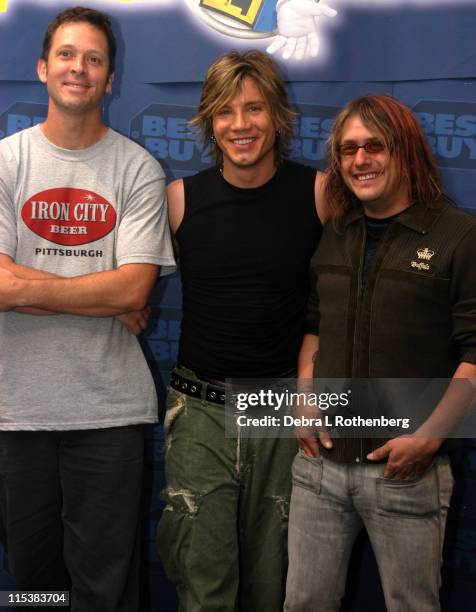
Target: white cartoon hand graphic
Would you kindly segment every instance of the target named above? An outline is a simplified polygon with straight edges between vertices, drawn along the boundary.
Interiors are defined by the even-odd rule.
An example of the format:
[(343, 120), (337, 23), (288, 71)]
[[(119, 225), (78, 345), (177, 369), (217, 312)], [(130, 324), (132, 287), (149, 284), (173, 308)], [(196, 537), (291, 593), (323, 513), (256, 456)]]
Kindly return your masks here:
[(317, 34), (316, 17), (333, 17), (337, 16), (337, 11), (317, 0), (278, 0), (276, 7), (277, 13), (278, 34), (268, 47), (267, 52), (271, 54), (280, 52), (284, 60), (292, 57), (298, 61), (309, 57), (316, 57), (319, 50), (319, 40)]

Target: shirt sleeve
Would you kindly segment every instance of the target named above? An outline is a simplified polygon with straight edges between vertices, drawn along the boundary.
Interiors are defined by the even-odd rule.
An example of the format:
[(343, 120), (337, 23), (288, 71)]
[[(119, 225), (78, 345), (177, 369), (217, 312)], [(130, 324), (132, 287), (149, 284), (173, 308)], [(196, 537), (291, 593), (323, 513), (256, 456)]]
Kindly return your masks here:
[(0, 252), (9, 256), (15, 259), (17, 244), (17, 224), (14, 205), (14, 180), (12, 174), (12, 158), (5, 146), (5, 142), (0, 149)]
[(143, 160), (137, 165), (131, 178), (131, 186), (128, 190), (119, 225), (116, 254), (117, 266), (132, 263), (150, 263), (161, 267), (161, 275), (170, 274), (176, 269), (168, 221), (166, 196), (165, 191), (165, 177), (161, 167), (153, 157), (144, 151)]

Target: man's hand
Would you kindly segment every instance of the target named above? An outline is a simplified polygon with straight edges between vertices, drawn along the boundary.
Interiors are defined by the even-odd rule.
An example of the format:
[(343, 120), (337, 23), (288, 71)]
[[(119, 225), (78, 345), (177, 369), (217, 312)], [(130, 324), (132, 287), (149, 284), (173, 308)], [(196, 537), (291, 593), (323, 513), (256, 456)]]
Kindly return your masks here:
[(394, 438), (375, 450), (367, 456), (367, 459), (374, 461), (379, 461), (388, 457), (386, 468), (384, 475), (385, 478), (401, 480), (418, 478), (429, 466), (435, 453), (439, 448), (443, 442), (443, 438), (434, 438), (415, 436)]
[(299, 60), (317, 56), (319, 51), (319, 39), (317, 34), (316, 17), (335, 17), (338, 12), (323, 3), (313, 0), (278, 0), (276, 7), (277, 13), (278, 34), (268, 47), (267, 52), (271, 54), (280, 52), (284, 60), (292, 58)]
[(151, 311), (150, 306), (147, 306), (143, 309), (138, 311), (134, 311), (120, 315), (117, 315), (115, 318), (119, 321), (134, 335), (138, 335), (146, 329)]
[[(296, 412), (295, 417), (301, 420), (302, 425), (296, 425), (295, 434), (299, 447), (304, 454), (313, 457), (320, 457), (320, 451), (319, 444), (321, 444), (328, 449), (332, 448), (332, 441), (325, 427), (322, 413), (319, 408), (301, 400), (296, 407)], [(298, 387), (299, 395), (307, 394), (303, 387), (307, 387), (307, 392), (309, 392), (309, 383), (312, 384), (312, 380), (298, 380)]]
[(324, 426), (320, 427), (296, 427), (295, 434), (298, 442), (298, 446), (304, 454), (313, 457), (320, 457), (320, 450), (319, 445), (321, 444), (328, 449), (332, 448), (332, 440), (328, 434)]

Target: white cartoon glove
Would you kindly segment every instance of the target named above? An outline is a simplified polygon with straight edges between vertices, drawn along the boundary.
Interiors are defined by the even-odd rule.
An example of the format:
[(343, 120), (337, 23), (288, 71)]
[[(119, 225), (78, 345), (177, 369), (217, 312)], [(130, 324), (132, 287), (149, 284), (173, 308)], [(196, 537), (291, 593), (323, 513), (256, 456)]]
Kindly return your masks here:
[(316, 17), (335, 17), (338, 12), (318, 0), (278, 0), (276, 7), (277, 13), (278, 34), (267, 48), (267, 52), (271, 54), (280, 52), (284, 60), (292, 57), (298, 61), (309, 57), (316, 57), (319, 50), (319, 41), (316, 30)]

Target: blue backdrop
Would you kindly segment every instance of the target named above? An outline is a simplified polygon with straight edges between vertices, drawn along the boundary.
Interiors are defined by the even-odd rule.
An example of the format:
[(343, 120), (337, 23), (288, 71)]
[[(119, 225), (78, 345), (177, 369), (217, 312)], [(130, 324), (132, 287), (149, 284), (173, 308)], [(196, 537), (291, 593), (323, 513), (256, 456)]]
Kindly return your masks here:
[[(292, 153), (293, 159), (325, 169), (325, 141), (337, 110), (351, 98), (370, 91), (391, 93), (409, 105), (418, 115), (441, 169), (448, 194), (462, 207), (476, 213), (474, 194), (476, 171), (476, 5), (475, 0), (328, 0), (328, 4), (339, 12), (335, 18), (317, 18), (316, 25), (321, 44), (318, 56), (303, 61), (278, 59), (288, 82), (290, 96), (300, 113)], [(211, 164), (208, 152), (186, 126), (195, 111), (205, 70), (214, 59), (231, 48), (242, 49), (256, 47), (265, 51), (276, 35), (276, 0), (93, 0), (84, 4), (110, 13), (119, 42), (119, 58), (113, 95), (106, 103), (104, 111), (109, 125), (145, 146), (162, 164), (169, 179), (191, 174)], [(0, 138), (42, 121), (46, 113), (46, 93), (36, 76), (36, 63), (46, 25), (58, 11), (74, 3), (55, 0), (0, 0)], [(442, 598), (444, 610), (459, 611), (468, 609), (476, 596), (476, 444), (469, 440), (453, 459), (457, 482), (447, 531)], [(161, 509), (159, 492), (163, 484), (162, 430), (160, 426), (148, 430), (146, 486), (143, 511), (144, 563), (143, 575), (145, 600), (142, 612), (176, 610), (174, 590), (167, 582), (154, 550), (154, 531)], [(181, 295), (179, 278), (175, 275), (159, 285), (153, 295), (153, 314), (144, 346), (162, 401), (170, 369), (175, 360), (180, 329)], [(385, 611), (373, 554), (364, 537), (352, 560), (345, 610), (375, 612)], [(0, 589), (11, 587), (6, 558), (0, 549)]]

